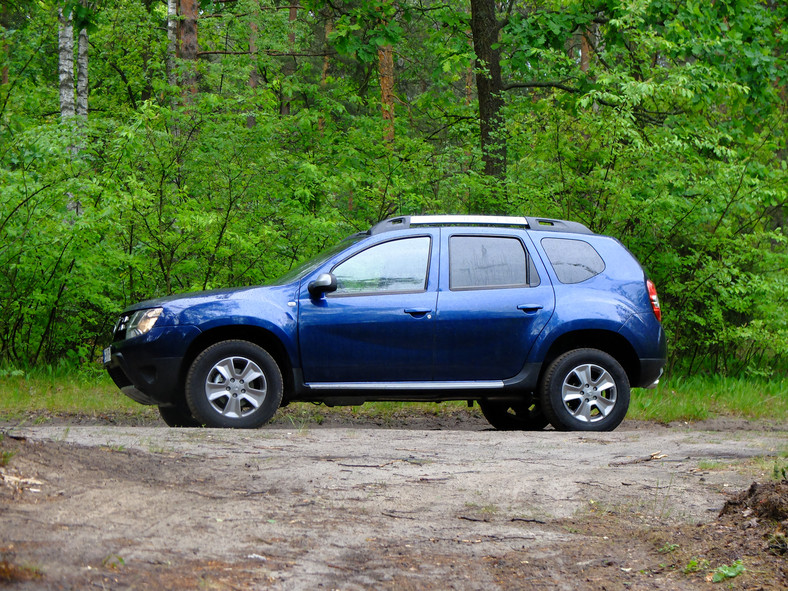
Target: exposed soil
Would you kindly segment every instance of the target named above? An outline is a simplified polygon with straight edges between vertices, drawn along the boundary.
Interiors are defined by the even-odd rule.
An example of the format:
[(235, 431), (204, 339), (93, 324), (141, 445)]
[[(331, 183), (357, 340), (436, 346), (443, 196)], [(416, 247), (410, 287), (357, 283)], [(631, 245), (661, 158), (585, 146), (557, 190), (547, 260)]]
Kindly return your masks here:
[(170, 429), (153, 420), (133, 425), (119, 417), (61, 417), (42, 425), (3, 426), (0, 454), (0, 587), (16, 589), (397, 589), (716, 589), (715, 576), (734, 589), (788, 589), (788, 482), (772, 479), (787, 463), (788, 433), (782, 425), (737, 421), (673, 426), (628, 422), (610, 434), (496, 432), (473, 412), (435, 416), (393, 416), (377, 421), (335, 414), (316, 423), (291, 416), (258, 431)]

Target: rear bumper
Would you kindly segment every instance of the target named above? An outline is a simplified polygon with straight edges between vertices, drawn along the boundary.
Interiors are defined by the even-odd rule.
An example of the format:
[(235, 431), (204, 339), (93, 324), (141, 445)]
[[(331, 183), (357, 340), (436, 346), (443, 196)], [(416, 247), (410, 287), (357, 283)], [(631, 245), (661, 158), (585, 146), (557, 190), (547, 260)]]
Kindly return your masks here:
[(656, 387), (663, 372), (666, 362), (666, 358), (658, 358), (654, 359), (640, 359), (640, 378), (638, 384), (631, 384), (635, 387), (638, 387), (652, 389)]

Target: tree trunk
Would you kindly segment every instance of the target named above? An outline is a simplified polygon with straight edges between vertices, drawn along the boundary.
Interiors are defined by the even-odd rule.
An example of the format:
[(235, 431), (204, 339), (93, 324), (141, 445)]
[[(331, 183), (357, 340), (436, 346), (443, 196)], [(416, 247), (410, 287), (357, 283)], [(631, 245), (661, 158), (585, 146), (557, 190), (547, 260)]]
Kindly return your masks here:
[[(8, 43), (5, 39), (0, 46), (0, 61), (2, 61), (4, 65), (0, 69), (0, 85), (5, 85), (9, 83), (9, 69), (8, 64), (10, 61), (10, 48)], [(0, 7), (0, 26), (3, 30), (7, 29), (6, 13), (7, 8), (4, 2)]]
[(503, 105), (500, 60), (500, 50), (493, 47), (497, 43), (501, 25), (496, 17), (494, 0), (471, 0), (471, 25), (474, 49), (477, 59), (476, 66), (477, 70), (476, 81), (479, 108), (481, 148), (485, 174), (501, 179), (506, 175), (506, 148), (505, 125), (501, 112)]
[(168, 40), (166, 65), (167, 81), (170, 86), (177, 86), (176, 67), (176, 60), (178, 53), (178, 22), (177, 18), (178, 6), (178, 0), (167, 0), (167, 36)]
[[(248, 83), (250, 89), (253, 97), (255, 96), (259, 81), (259, 77), (257, 69), (257, 41), (258, 27), (256, 22), (252, 22), (250, 27), (251, 31), (249, 39), (249, 48), (251, 67)], [(246, 126), (250, 129), (256, 125), (256, 118), (254, 114), (247, 115)]]
[[(288, 36), (289, 44), (292, 52), (295, 48), (295, 31), (293, 27), (297, 17), (297, 13), (299, 5), (297, 0), (292, 0), (293, 2), (289, 9), (289, 20), (291, 31)], [(291, 103), (293, 98), (286, 93), (284, 79), (283, 85), (282, 97), (280, 107), (280, 115), (289, 115), (291, 112)], [(286, 57), (284, 65), (282, 70), (283, 78), (287, 78), (295, 74), (296, 66), (295, 57)]]
[[(328, 53), (323, 57), (323, 63), (321, 73), (321, 78), (320, 85), (321, 89), (326, 88), (328, 81), (328, 74), (330, 67), (330, 59)], [(333, 30), (333, 22), (330, 12), (326, 16), (325, 29), (324, 27), (325, 35), (325, 45), (328, 46), (329, 38)], [(318, 121), (318, 129), (322, 132), (324, 129), (325, 121), (322, 115), (321, 115)]]
[(58, 13), (59, 25), (58, 32), (59, 54), (59, 90), (61, 119), (66, 120), (75, 116), (76, 110), (74, 91), (74, 44), (72, 20), (71, 14), (65, 17), (62, 7), (58, 7)]
[(88, 34), (86, 29), (82, 29), (79, 34), (78, 39), (77, 64), (77, 88), (76, 115), (87, 122), (88, 114)]
[(7, 85), (9, 82), (9, 68), (7, 64), (10, 59), (10, 52), (8, 43), (4, 42), (2, 45), (2, 53), (4, 57), (3, 60), (5, 63), (0, 71), (0, 85)]
[(199, 0), (180, 0), (179, 42), (179, 57), (188, 62), (193, 62), (186, 70), (183, 77), (183, 93), (185, 102), (191, 102), (191, 97), (197, 93), (197, 77), (196, 64), (198, 49), (197, 33), (198, 29), (197, 23), (199, 4)]
[(378, 48), (379, 67), (379, 71), (381, 94), (381, 107), (385, 130), (384, 139), (388, 142), (392, 142), (395, 136), (394, 123), (394, 81), (393, 48), (390, 44)]

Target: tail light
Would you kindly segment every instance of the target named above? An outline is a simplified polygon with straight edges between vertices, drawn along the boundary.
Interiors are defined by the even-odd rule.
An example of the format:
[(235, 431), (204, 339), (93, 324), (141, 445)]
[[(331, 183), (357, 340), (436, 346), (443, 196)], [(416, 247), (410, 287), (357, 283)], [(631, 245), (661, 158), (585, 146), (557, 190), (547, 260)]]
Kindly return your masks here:
[(656, 288), (654, 284), (651, 280), (647, 280), (646, 283), (649, 297), (652, 307), (654, 313), (658, 321), (662, 321), (662, 315), (658, 296)]

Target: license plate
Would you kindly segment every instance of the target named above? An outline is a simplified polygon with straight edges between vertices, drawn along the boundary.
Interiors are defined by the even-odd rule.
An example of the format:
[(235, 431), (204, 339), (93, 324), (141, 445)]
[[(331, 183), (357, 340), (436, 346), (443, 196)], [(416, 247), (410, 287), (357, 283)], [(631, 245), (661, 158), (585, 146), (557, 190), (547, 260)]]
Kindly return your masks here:
[(103, 350), (103, 362), (105, 365), (111, 362), (111, 347), (108, 347)]

